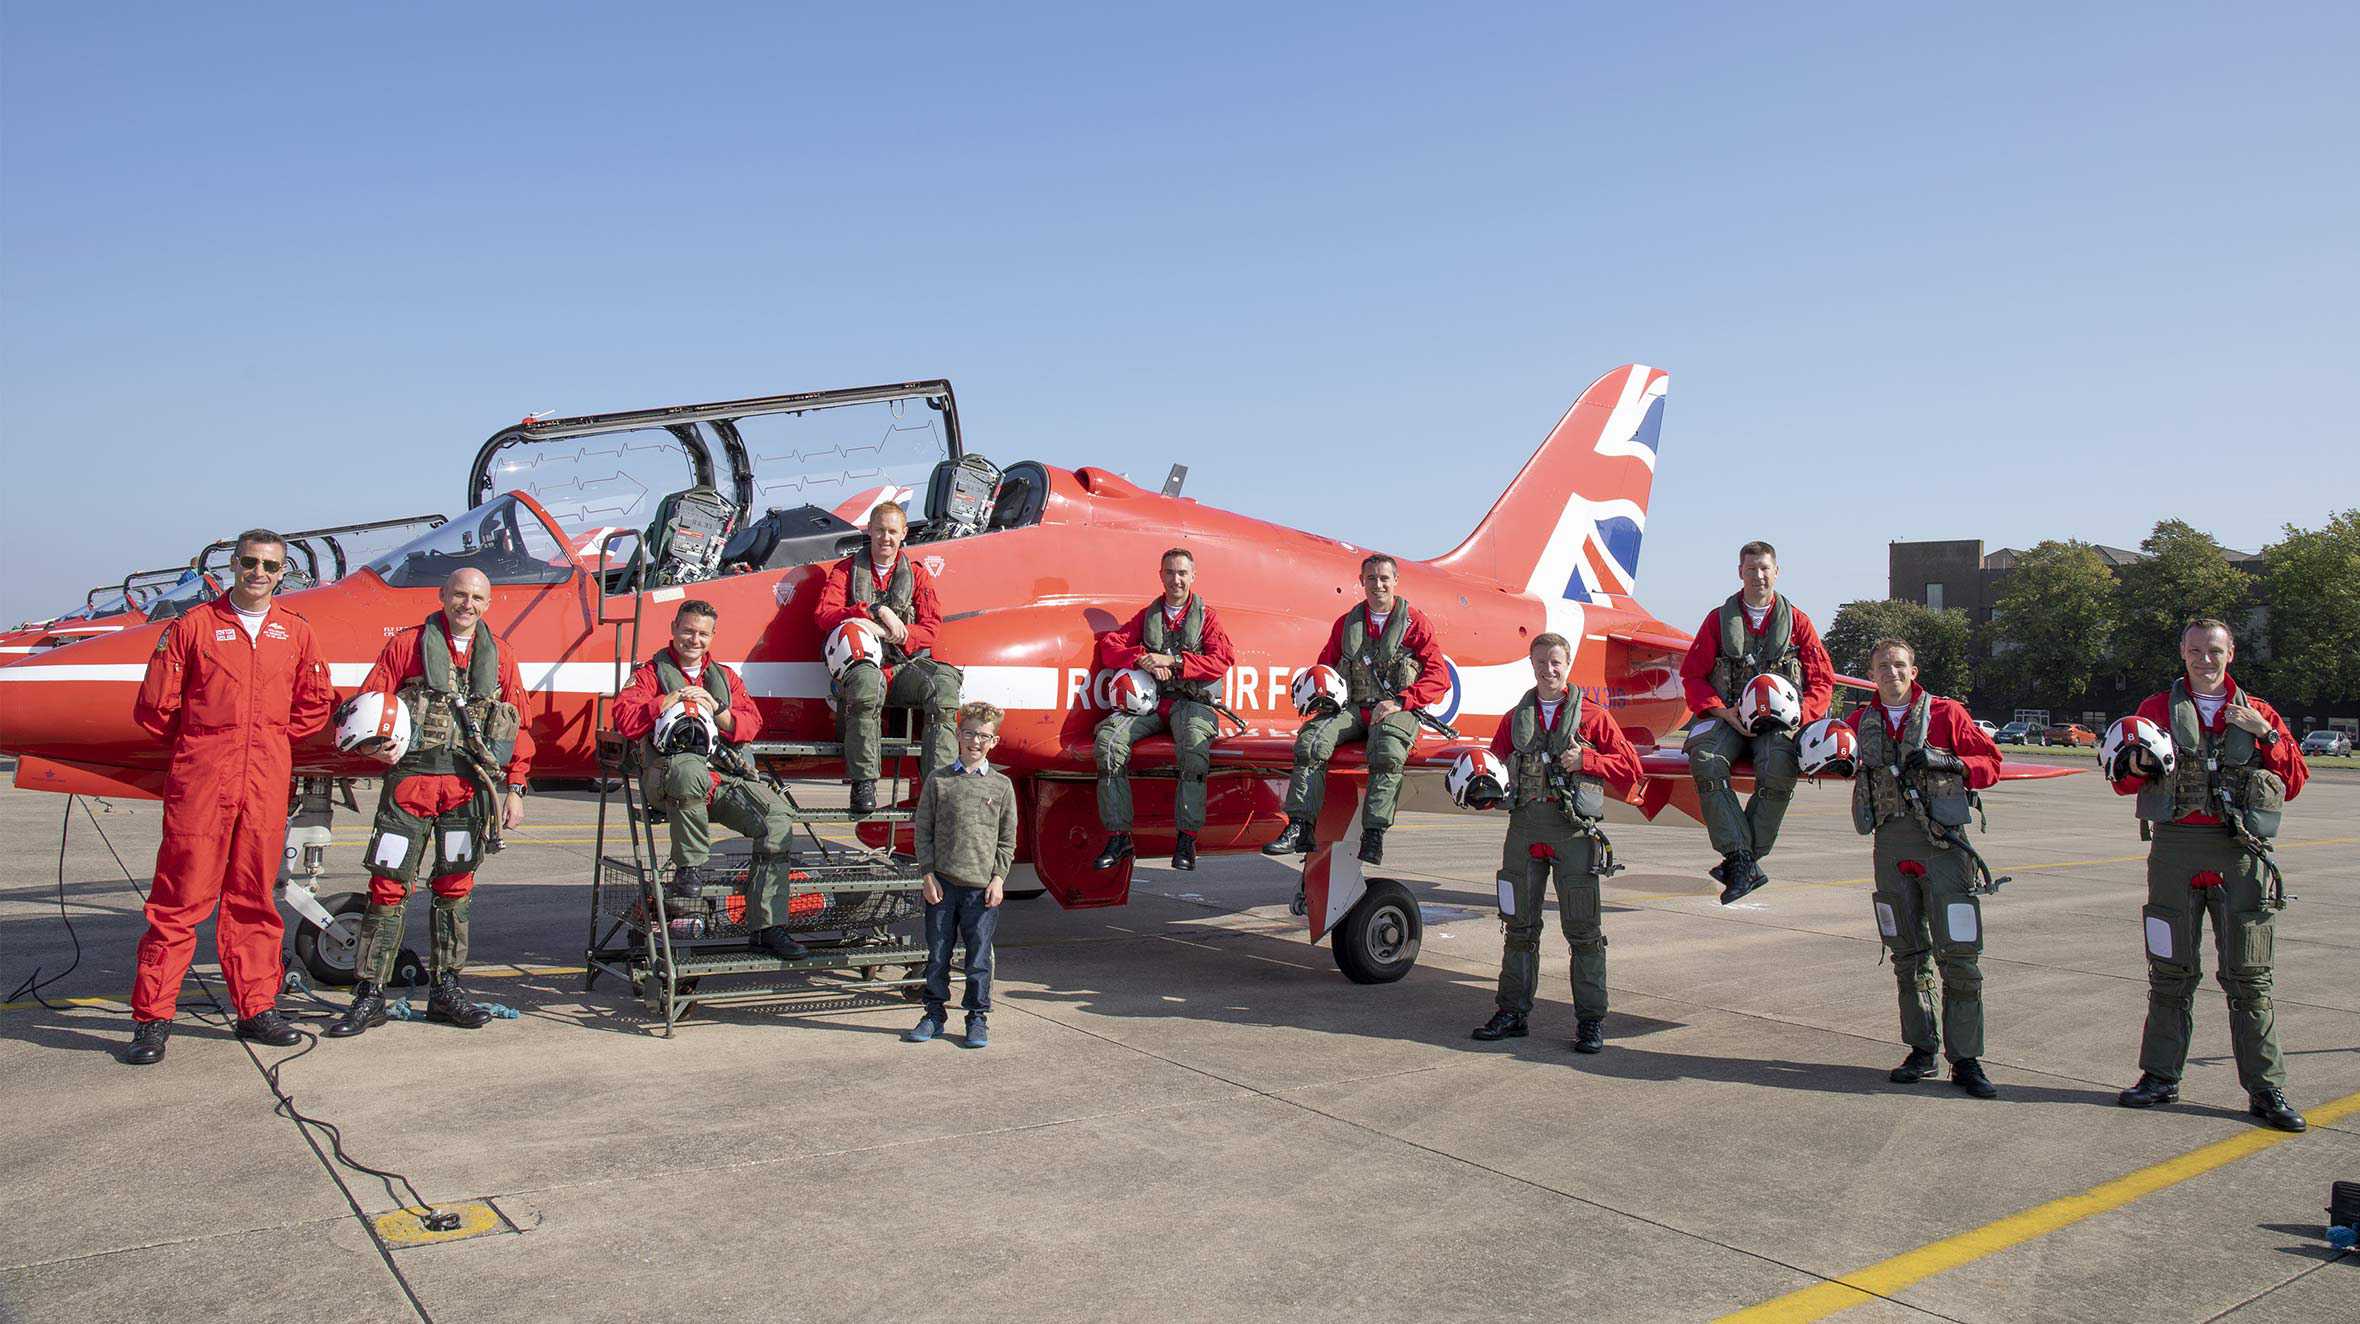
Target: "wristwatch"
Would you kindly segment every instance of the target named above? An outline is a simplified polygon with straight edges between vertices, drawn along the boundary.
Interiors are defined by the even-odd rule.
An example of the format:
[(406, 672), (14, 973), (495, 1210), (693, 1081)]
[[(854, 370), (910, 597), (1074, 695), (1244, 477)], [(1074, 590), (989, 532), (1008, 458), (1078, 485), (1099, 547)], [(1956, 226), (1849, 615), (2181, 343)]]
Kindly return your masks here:
[(520, 783), (509, 784), (507, 788), (509, 793), (520, 796), (527, 794), (528, 788), (526, 784)]
[(2272, 726), (2256, 739), (2265, 747), (2272, 747), (2279, 742), (2280, 733), (2276, 727)]

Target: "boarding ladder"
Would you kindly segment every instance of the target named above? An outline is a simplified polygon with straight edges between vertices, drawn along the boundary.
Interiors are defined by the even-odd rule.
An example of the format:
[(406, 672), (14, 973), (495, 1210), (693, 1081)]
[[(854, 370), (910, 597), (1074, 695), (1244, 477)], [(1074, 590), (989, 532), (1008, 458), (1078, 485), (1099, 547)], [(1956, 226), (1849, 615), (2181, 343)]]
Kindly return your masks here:
[[(911, 820), (920, 743), (907, 735), (886, 737), (875, 813), (805, 803), (822, 784), (777, 776), (786, 765), (842, 756), (840, 741), (759, 740), (740, 746), (799, 819), (796, 837), (786, 862), (790, 872), (786, 928), (811, 954), (793, 962), (751, 948), (743, 913), (751, 850), (743, 838), (717, 843), (695, 899), (667, 894), (672, 875), (667, 845), (657, 832), (665, 816), (644, 800), (637, 749), (611, 731), (608, 707), (638, 659), (642, 594), (633, 594), (628, 615), (601, 613), (601, 623), (616, 625), (617, 678), (594, 708), (600, 795), (584, 990), (608, 975), (623, 982), (661, 1023), (666, 1038), (694, 1006), (775, 1005), (808, 1014), (893, 1005), (915, 996), (927, 950), (914, 930), (924, 878), (910, 854), (895, 849), (898, 826)], [(637, 536), (624, 530), (600, 544), (601, 582), (611, 541)]]

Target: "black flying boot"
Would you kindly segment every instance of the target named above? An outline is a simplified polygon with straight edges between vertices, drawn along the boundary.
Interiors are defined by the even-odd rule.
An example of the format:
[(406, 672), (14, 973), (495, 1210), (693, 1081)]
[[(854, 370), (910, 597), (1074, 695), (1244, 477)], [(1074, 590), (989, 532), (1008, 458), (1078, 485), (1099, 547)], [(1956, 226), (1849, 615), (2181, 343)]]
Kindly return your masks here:
[(2123, 1107), (2142, 1108), (2177, 1102), (2179, 1097), (2177, 1082), (2166, 1080), (2151, 1073), (2143, 1072), (2136, 1085), (2118, 1094), (2118, 1103)]
[(1728, 905), (1742, 898), (1769, 881), (1749, 855), (1739, 853), (1726, 858), (1721, 874), (1725, 884), (1719, 898), (1719, 904)]
[(352, 1002), (346, 1013), (325, 1031), (325, 1036), (340, 1038), (356, 1036), (371, 1028), (384, 1025), (388, 1019), (382, 988), (375, 981), (363, 980), (354, 985)]
[(147, 1065), (159, 1062), (165, 1056), (171, 1025), (170, 1020), (143, 1020), (135, 1022), (131, 1043), (121, 1056), (121, 1062), (132, 1065)]
[(435, 976), (429, 995), (426, 1018), (471, 1030), (481, 1028), (492, 1019), (490, 1011), (469, 998), (458, 983), (454, 972), (445, 971)]
[(1290, 819), (1278, 837), (1261, 849), (1263, 854), (1272, 856), (1308, 853), (1312, 847), (1310, 824), (1300, 820)]
[(304, 1035), (275, 1008), (267, 1008), (254, 1016), (238, 1019), (235, 1029), (236, 1037), (274, 1047), (291, 1047), (301, 1042)]
[(873, 779), (854, 780), (850, 785), (850, 807), (853, 814), (863, 816), (873, 814), (877, 809), (875, 783)]
[(1985, 1099), (1997, 1098), (1999, 1091), (1989, 1079), (1976, 1058), (1962, 1058), (1952, 1063), (1951, 1080), (1955, 1086), (1974, 1097)]
[(1383, 842), (1386, 829), (1379, 827), (1367, 827), (1363, 831), (1357, 856), (1362, 863), (1374, 866), (1383, 864)]
[(1574, 1053), (1593, 1054), (1602, 1052), (1604, 1045), (1602, 1033), (1602, 1018), (1591, 1017), (1578, 1019), (1577, 1032), (1571, 1044)]
[(751, 944), (752, 949), (785, 961), (799, 961), (807, 959), (810, 955), (808, 948), (791, 937), (784, 926), (773, 925), (762, 929), (753, 938)]
[(1525, 1037), (1528, 1033), (1527, 1019), (1524, 1015), (1501, 1008), (1489, 1020), (1470, 1034), (1473, 1039), (1486, 1042), (1515, 1037)]
[(1906, 1084), (1919, 1082), (1935, 1074), (1937, 1069), (1935, 1050), (1913, 1046), (1904, 1061), (1889, 1073), (1889, 1081)]
[(2250, 1093), (2249, 1112), (2269, 1126), (2286, 1132), (2302, 1132), (2307, 1130), (2307, 1120), (2289, 1104), (2281, 1091), (2273, 1087), (2267, 1087)]
[(1193, 871), (1197, 866), (1196, 836), (1194, 832), (1182, 831), (1177, 834), (1171, 861), (1172, 867), (1177, 870)]
[(1128, 832), (1116, 832), (1111, 834), (1105, 846), (1093, 862), (1092, 867), (1097, 870), (1114, 869), (1122, 860), (1134, 856), (1134, 849), (1131, 836)]
[(677, 868), (666, 890), (667, 899), (676, 902), (692, 901), (698, 899), (705, 884), (703, 872), (700, 866), (682, 865)]

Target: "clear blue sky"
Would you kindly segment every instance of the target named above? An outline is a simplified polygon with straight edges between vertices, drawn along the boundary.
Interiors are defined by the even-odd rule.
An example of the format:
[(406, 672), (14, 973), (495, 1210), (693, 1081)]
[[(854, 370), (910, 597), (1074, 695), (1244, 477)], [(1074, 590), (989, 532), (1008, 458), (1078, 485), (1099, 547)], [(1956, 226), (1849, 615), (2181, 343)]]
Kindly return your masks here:
[(2355, 451), (2360, 21), (2348, 6), (1443, 6), (933, 7), (14, 5), (0, 17), (0, 609), (10, 622), (253, 521), (294, 525), (456, 507), (473, 447), (527, 410), (579, 412), (941, 375), (957, 384), (971, 446), (995, 458), (1105, 464), (1151, 482), (1180, 459), (1202, 500), (1420, 557), (1453, 545), (1587, 380), (1633, 358), (1674, 374), (1641, 596), (1683, 629), (1733, 586), (1733, 546), (1754, 535), (1780, 544), (1793, 596), (1824, 621), (1843, 599), (1882, 596), (1888, 539), (1981, 536), (1994, 546), (2066, 535), (2132, 546), (2159, 516), (2185, 516), (2243, 549), (2360, 500)]

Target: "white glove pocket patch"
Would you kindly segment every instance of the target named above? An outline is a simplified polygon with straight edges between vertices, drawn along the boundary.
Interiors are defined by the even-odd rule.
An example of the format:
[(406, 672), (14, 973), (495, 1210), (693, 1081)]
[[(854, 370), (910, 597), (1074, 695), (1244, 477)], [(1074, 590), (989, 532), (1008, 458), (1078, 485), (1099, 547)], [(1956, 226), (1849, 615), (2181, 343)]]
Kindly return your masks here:
[(2167, 961), (2175, 960), (2172, 924), (2162, 916), (2148, 915), (2145, 919), (2146, 942), (2149, 953), (2157, 959)]
[(459, 861), (471, 858), (471, 834), (465, 830), (454, 830), (443, 833), (443, 858), (452, 861)]
[(401, 869), (408, 856), (411, 843), (408, 838), (390, 833), (380, 835), (370, 863), (372, 867), (393, 870)]
[(1947, 904), (1945, 913), (1947, 929), (1951, 943), (1962, 946), (1973, 945), (1979, 941), (1979, 914), (1974, 903), (1953, 901)]
[(1516, 881), (1511, 875), (1501, 874), (1496, 879), (1499, 912), (1504, 917), (1513, 917), (1515, 913), (1515, 897)]
[(1874, 905), (1878, 926), (1882, 935), (1887, 938), (1898, 938), (1898, 924), (1894, 909), (1888, 902), (1879, 899), (1874, 901)]

